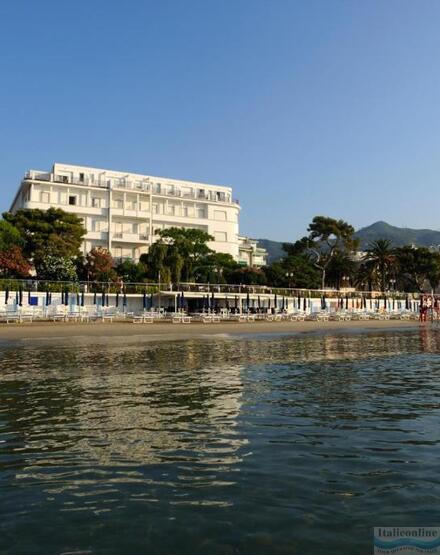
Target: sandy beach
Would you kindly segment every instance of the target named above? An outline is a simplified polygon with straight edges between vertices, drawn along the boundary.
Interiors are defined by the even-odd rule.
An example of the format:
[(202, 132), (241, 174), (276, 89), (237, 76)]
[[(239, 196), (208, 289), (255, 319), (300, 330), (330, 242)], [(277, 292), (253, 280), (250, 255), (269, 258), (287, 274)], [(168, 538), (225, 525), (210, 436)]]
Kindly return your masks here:
[(0, 326), (0, 342), (17, 341), (58, 341), (63, 343), (80, 341), (89, 341), (95, 344), (101, 340), (106, 342), (117, 339), (128, 342), (184, 340), (212, 336), (231, 336), (255, 334), (294, 334), (318, 332), (322, 333), (348, 331), (367, 331), (417, 328), (421, 324), (413, 321), (387, 320), (377, 321), (284, 322), (258, 322), (246, 323), (228, 322), (213, 324), (194, 323), (188, 324), (173, 324), (168, 322), (149, 324), (134, 324), (130, 322), (99, 323), (70, 323), (36, 322), (29, 324), (4, 324)]

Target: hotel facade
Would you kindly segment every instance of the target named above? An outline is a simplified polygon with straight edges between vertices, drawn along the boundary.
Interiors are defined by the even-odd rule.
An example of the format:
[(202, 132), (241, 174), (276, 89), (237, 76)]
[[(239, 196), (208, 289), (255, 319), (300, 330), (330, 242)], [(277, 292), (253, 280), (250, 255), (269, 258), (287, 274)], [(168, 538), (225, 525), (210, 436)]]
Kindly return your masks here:
[(170, 227), (193, 228), (205, 231), (215, 238), (209, 245), (214, 251), (231, 254), (237, 262), (240, 258), (239, 220), (240, 207), (238, 201), (232, 197), (232, 189), (228, 187), (145, 175), (55, 163), (49, 172), (31, 170), (27, 172), (21, 184), (9, 211), (13, 212), (25, 208), (36, 208), (46, 210), (51, 207), (60, 208), (67, 212), (75, 214), (83, 220), (86, 231), (82, 250), (85, 254), (95, 247), (107, 248), (115, 259), (130, 258), (137, 261), (141, 254), (148, 252), (149, 246), (158, 240), (158, 231)]

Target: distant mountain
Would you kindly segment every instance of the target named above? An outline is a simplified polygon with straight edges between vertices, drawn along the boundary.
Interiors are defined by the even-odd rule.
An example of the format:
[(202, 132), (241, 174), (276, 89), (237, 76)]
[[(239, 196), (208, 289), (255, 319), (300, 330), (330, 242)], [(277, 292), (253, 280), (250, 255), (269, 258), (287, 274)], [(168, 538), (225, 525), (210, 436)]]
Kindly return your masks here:
[(429, 247), (435, 245), (440, 245), (440, 231), (436, 231), (427, 229), (420, 229), (402, 228), (394, 226), (382, 221), (379, 221), (369, 226), (360, 229), (354, 234), (360, 241), (360, 249), (364, 250), (370, 242), (380, 239), (388, 239), (395, 247), (413, 244), (417, 246), (422, 246)]
[(283, 251), (282, 246), (283, 243), (281, 242), (265, 239), (258, 239), (259, 246), (265, 248), (268, 252), (268, 263), (272, 263), (278, 260), (287, 254)]
[[(370, 242), (380, 239), (388, 239), (395, 247), (413, 244), (417, 246), (423, 246), (428, 247), (436, 245), (440, 245), (440, 231), (425, 229), (420, 229), (402, 228), (391, 225), (383, 221), (379, 221), (369, 226), (362, 228), (355, 232), (355, 236), (360, 240), (360, 249), (365, 250)], [(268, 251), (268, 262), (271, 263), (285, 256), (282, 246), (282, 242), (265, 239), (258, 239), (259, 245)]]

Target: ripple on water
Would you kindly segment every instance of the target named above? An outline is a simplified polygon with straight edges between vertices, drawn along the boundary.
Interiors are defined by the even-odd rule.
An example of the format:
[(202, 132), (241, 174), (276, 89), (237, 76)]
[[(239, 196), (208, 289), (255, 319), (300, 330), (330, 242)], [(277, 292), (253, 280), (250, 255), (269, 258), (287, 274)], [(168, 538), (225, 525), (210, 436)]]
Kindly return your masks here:
[(122, 346), (48, 345), (3, 348), (0, 357), (0, 549), (4, 553), (164, 553), (263, 553), (360, 554), (371, 550), (371, 528), (375, 525), (434, 525), (431, 512), (439, 497), (438, 473), (440, 430), (440, 335), (434, 331), (398, 332), (248, 338), (213, 338), (166, 343)]

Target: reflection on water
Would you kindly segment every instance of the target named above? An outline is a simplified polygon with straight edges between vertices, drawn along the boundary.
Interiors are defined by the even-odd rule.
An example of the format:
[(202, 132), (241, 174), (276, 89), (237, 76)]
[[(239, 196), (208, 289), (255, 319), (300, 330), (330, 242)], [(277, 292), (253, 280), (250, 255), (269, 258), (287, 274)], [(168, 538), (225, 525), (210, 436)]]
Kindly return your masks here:
[(371, 551), (372, 525), (436, 525), (432, 515), (439, 496), (438, 474), (440, 429), (440, 332), (423, 329), (417, 332), (395, 332), (199, 340), (141, 345), (10, 346), (0, 352), (0, 552), (9, 554), (92, 553), (241, 553), (362, 554)]

